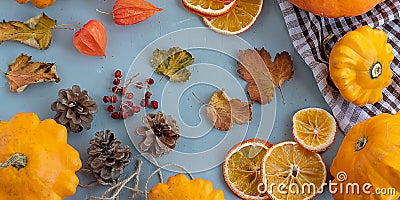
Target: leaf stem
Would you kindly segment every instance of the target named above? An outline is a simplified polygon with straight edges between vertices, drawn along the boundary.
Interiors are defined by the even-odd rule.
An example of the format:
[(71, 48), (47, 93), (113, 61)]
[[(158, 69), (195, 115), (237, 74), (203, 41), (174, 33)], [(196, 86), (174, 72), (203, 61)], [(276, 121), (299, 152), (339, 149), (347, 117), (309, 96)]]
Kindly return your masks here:
[(283, 104), (286, 105), (286, 104), (283, 93), (281, 87), (278, 87), (279, 90), (283, 101)]
[(197, 101), (203, 105), (207, 106), (208, 107), (214, 107), (210, 105), (211, 104), (206, 103), (202, 100), (193, 92), (192, 91), (192, 95), (197, 99)]
[(193, 91), (192, 94), (197, 100), (199, 102), (204, 105), (206, 105), (206, 103), (199, 98)]

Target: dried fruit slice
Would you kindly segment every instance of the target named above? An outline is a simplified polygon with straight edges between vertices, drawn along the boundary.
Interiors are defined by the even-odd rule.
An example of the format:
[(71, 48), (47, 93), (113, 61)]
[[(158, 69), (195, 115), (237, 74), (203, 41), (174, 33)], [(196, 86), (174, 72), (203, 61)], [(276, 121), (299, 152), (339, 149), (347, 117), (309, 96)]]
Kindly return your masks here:
[(264, 155), (267, 151), (272, 145), (266, 141), (258, 139), (250, 139), (235, 145), (227, 154), (224, 160), (223, 167), (223, 171), (224, 179), (226, 183), (232, 192), (238, 196), (243, 199), (250, 199), (254, 200), (265, 199), (271, 199), (267, 193), (261, 193), (258, 191), (258, 187), (262, 182), (260, 174), (260, 167), (261, 161)]
[(295, 113), (292, 120), (293, 122), (293, 135), (295, 140), (303, 147), (308, 150), (316, 152), (321, 152), (327, 149), (333, 144), (337, 130), (336, 122), (332, 115), (328, 112), (323, 109), (319, 108), (306, 108), (308, 109), (303, 109)]
[(270, 194), (273, 199), (288, 200), (297, 200), (310, 199), (316, 196), (323, 186), (326, 180), (327, 174), (325, 163), (323, 161), (321, 156), (317, 153), (309, 151), (303, 148), (297, 143), (293, 141), (287, 141), (275, 145), (270, 148), (262, 159), (261, 170), (261, 174), (264, 185), (266, 185), (266, 191)]
[(218, 17), (228, 13), (229, 12), (234, 9), (236, 5), (239, 0), (225, 1), (205, 0), (182, 0), (184, 7), (193, 13), (203, 17)]
[(216, 32), (223, 34), (229, 35), (233, 35), (241, 33), (247, 30), (254, 24), (262, 10), (263, 0), (240, 0), (236, 7), (232, 11), (227, 14), (217, 18), (203, 17), (203, 21), (208, 27)]

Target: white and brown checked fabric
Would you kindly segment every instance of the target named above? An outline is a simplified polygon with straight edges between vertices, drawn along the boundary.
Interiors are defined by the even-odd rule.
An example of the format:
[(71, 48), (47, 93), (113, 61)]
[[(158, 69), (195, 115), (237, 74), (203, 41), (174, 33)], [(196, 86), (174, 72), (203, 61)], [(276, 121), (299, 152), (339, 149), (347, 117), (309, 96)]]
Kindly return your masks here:
[[(277, 0), (282, 12), (291, 38), (294, 46), (299, 53), (312, 70), (314, 76), (321, 92), (326, 101), (331, 108), (341, 130), (346, 133), (353, 125), (370, 117), (383, 112), (388, 113), (396, 112), (400, 110), (400, 0), (388, 0), (377, 5), (374, 9), (363, 15), (347, 18), (341, 18), (333, 19), (320, 17), (299, 9), (286, 0)], [(383, 90), (383, 100), (373, 105), (368, 105), (364, 107), (358, 107), (344, 100), (330, 79), (329, 75), (327, 62), (322, 54), (322, 40), (331, 33), (335, 35), (328, 45), (331, 49), (333, 44), (339, 40), (344, 34), (363, 25), (369, 25), (374, 28), (380, 28), (388, 34), (389, 41), (393, 47), (393, 52), (395, 57), (391, 65), (393, 73), (392, 81), (390, 86)]]

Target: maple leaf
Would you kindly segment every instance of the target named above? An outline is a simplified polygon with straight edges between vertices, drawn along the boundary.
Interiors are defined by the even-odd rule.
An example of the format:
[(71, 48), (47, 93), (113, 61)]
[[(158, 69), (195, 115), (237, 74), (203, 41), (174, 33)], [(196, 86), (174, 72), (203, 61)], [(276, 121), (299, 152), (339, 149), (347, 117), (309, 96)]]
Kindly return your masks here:
[(56, 66), (54, 63), (34, 62), (30, 62), (31, 56), (25, 54), (21, 54), (18, 58), (9, 65), (9, 72), (6, 72), (5, 75), (8, 80), (10, 87), (10, 92), (16, 92), (21, 93), (28, 85), (43, 82), (49, 82), (51, 81), (59, 83), (60, 79), (57, 74), (56, 70)]
[(239, 51), (239, 58), (238, 65), (239, 69), (237, 71), (240, 75), (242, 79), (248, 82), (247, 90), (251, 99), (258, 102), (262, 104), (270, 103), (274, 95), (274, 87), (277, 87), (280, 91), (283, 99), (283, 94), (281, 88), (283, 81), (290, 80), (293, 75), (293, 65), (290, 54), (285, 51), (277, 54), (274, 61), (272, 61), (270, 54), (263, 48), (259, 50), (255, 47), (254, 50), (250, 49), (244, 50)]
[(157, 49), (153, 52), (153, 56), (151, 60), (152, 65), (155, 70), (155, 72), (163, 75), (169, 77), (171, 81), (176, 82), (184, 82), (188, 80), (191, 74), (191, 72), (185, 68), (194, 63), (194, 57), (188, 52), (178, 47), (173, 47), (168, 50), (163, 50)]
[(41, 50), (48, 49), (51, 43), (52, 35), (51, 30), (55, 28), (56, 21), (48, 17), (43, 13), (31, 18), (24, 22), (15, 21), (5, 22), (6, 21), (0, 22), (0, 44), (5, 41), (14, 40)]
[(252, 108), (253, 102), (243, 102), (238, 99), (230, 99), (226, 93), (223, 88), (222, 90), (214, 92), (214, 93), (206, 107), (207, 114), (210, 120), (214, 122), (214, 128), (219, 130), (226, 131), (230, 130), (234, 123), (237, 124), (247, 124), (252, 118)]

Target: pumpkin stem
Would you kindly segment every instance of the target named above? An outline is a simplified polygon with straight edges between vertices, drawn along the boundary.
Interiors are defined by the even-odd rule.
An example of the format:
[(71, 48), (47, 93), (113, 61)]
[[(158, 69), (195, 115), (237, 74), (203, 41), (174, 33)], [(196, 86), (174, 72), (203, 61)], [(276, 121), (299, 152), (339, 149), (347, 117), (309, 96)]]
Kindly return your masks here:
[(375, 79), (379, 77), (382, 73), (382, 64), (379, 62), (375, 62), (377, 63), (374, 63), (370, 69), (370, 75), (372, 79)]
[(18, 170), (25, 167), (27, 162), (27, 156), (23, 155), (25, 154), (18, 153), (14, 153), (4, 164), (0, 163), (0, 168), (6, 168), (10, 166), (12, 166), (18, 169)]
[(359, 139), (358, 139), (355, 145), (355, 150), (358, 151), (362, 150), (366, 145), (368, 142), (368, 141), (367, 137), (363, 137)]

